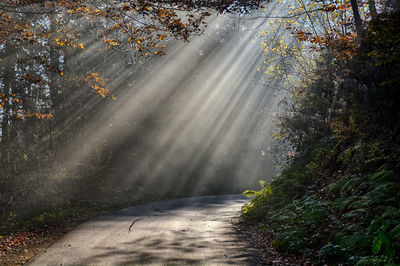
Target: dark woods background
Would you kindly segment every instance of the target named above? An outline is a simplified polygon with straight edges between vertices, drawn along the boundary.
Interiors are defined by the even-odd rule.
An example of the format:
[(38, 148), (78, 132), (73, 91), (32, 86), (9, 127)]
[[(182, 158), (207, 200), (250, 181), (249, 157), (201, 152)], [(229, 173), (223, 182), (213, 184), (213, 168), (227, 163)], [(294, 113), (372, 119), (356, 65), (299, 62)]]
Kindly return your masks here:
[(261, 191), (247, 191), (246, 194), (254, 197), (244, 209), (246, 221), (257, 226), (265, 233), (272, 235), (274, 239), (273, 245), (276, 249), (306, 258), (318, 265), (397, 265), (400, 261), (400, 207), (399, 203), (400, 143), (399, 81), (400, 53), (400, 15), (398, 11), (398, 2), (385, 2), (390, 8), (363, 22), (354, 57), (339, 61), (337, 56), (342, 50), (337, 46), (326, 49), (320, 58), (314, 71), (315, 75), (293, 90), (297, 96), (290, 115), (284, 118), (281, 123), (283, 142), (289, 142), (295, 150), (295, 155), (288, 159), (281, 175), (273, 180), (269, 185), (263, 183)]

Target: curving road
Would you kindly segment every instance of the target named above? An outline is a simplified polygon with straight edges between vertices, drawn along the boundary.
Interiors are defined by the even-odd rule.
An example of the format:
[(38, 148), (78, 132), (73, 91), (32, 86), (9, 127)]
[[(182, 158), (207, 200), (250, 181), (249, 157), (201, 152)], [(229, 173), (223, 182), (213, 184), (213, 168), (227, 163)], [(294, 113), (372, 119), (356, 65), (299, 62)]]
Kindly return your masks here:
[(157, 202), (124, 209), (86, 222), (67, 234), (49, 248), (32, 259), (27, 265), (147, 265), (151, 264), (162, 265), (186, 264), (217, 265), (233, 264), (238, 265), (257, 265), (261, 264), (256, 251), (251, 248), (245, 237), (236, 231), (231, 222), (234, 218), (238, 217), (240, 208), (247, 200), (239, 195), (226, 195), (224, 196), (216, 196), (194, 197)]

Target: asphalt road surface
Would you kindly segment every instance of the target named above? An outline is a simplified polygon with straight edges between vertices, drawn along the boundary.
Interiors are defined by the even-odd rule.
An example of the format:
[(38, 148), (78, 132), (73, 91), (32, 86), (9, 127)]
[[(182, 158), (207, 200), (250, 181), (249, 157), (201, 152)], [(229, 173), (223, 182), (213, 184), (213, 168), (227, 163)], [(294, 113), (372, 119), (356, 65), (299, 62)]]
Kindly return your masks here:
[(82, 224), (67, 234), (47, 249), (32, 259), (27, 265), (155, 265), (191, 265), (195, 264), (206, 265), (224, 265), (228, 264), (241, 265), (259, 265), (260, 261), (255, 250), (251, 248), (245, 237), (238, 232), (232, 224), (232, 219), (238, 218), (240, 208), (247, 200), (239, 195), (227, 195), (223, 196), (216, 196), (194, 197), (164, 201), (132, 207), (91, 220)]

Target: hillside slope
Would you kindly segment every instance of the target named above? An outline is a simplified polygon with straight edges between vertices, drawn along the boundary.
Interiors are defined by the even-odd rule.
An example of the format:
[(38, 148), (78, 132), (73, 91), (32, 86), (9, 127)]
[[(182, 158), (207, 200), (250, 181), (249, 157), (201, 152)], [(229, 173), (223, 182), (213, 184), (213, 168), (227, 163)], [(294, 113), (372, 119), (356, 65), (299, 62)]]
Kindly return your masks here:
[(328, 51), (321, 58), (313, 78), (296, 89), (298, 93), (291, 116), (285, 117), (282, 121), (280, 136), (294, 148), (296, 154), (287, 160), (281, 175), (275, 178), (269, 186), (263, 182), (261, 191), (246, 191), (245, 194), (252, 197), (251, 203), (243, 207), (245, 222), (252, 224), (257, 224), (265, 233), (273, 236), (275, 249), (310, 258), (315, 264), (376, 265), (400, 264), (400, 157), (399, 112), (400, 96), (398, 85), (400, 81), (400, 13), (382, 15), (371, 22), (359, 47), (357, 56), (347, 61), (335, 60), (333, 55)]

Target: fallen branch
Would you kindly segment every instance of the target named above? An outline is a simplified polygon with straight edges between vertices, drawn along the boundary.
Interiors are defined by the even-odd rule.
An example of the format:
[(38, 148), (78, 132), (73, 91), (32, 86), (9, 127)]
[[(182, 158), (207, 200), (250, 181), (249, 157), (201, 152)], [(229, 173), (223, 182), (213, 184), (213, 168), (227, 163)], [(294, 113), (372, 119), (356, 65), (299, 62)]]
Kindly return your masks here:
[(131, 229), (135, 222), (136, 223), (138, 221), (143, 219), (144, 218), (139, 218), (135, 220), (134, 220), (129, 227), (128, 231), (131, 232)]

